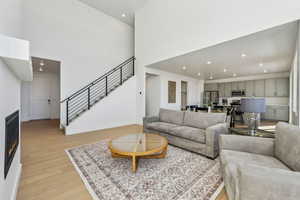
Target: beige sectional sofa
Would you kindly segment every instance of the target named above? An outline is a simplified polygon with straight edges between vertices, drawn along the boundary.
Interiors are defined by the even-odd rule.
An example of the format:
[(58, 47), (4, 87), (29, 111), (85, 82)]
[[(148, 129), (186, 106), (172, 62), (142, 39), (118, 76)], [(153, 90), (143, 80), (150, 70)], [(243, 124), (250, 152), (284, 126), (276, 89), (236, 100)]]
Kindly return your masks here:
[(221, 150), (220, 157), (224, 181), (229, 200), (296, 200), (300, 199), (300, 128), (286, 123), (281, 122), (277, 124), (275, 139), (233, 135), (224, 135), (220, 136), (220, 148)]
[(228, 133), (228, 127), (226, 121), (226, 117), (227, 117), (225, 113), (205, 113), (185, 111), (177, 111), (164, 109), (160, 109), (159, 116), (151, 117), (145, 117), (143, 121), (144, 125), (144, 132), (155, 132), (167, 138), (170, 144), (201, 154), (214, 159), (218, 156), (219, 150), (219, 146), (218, 141), (219, 135)]

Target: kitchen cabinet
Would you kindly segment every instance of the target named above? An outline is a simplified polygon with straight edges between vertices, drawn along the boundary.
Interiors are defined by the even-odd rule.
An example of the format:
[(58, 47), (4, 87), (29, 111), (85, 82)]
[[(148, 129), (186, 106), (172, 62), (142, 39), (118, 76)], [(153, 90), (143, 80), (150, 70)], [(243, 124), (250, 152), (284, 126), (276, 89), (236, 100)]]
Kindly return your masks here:
[(265, 80), (255, 80), (254, 83), (254, 96), (257, 97), (264, 97), (265, 95)]
[(243, 81), (236, 82), (220, 83), (212, 83), (206, 84), (204, 85), (205, 91), (218, 91), (220, 97), (231, 97), (232, 95), (232, 91), (239, 91), (237, 90), (245, 91), (245, 96), (248, 97), (289, 97), (289, 78), (274, 78), (272, 79), (255, 80)]
[(287, 78), (278, 78), (276, 79), (266, 79), (265, 82), (265, 96), (268, 97), (288, 97), (289, 95), (289, 79)]
[(231, 89), (233, 91), (237, 91), (238, 89), (238, 82), (232, 82)]
[(246, 81), (245, 86), (245, 92), (247, 97), (253, 97), (254, 95), (254, 81)]
[(205, 91), (217, 91), (218, 89), (218, 84), (216, 83), (207, 83), (209, 84), (205, 84), (204, 87)]
[(270, 105), (266, 107), (266, 112), (262, 114), (262, 119), (267, 120), (287, 121), (289, 120), (289, 106), (271, 105)]
[(276, 79), (266, 79), (265, 82), (265, 96), (268, 97), (275, 97), (277, 94), (276, 83)]
[(245, 90), (245, 81), (240, 81), (242, 82), (237, 82), (238, 86), (237, 84), (237, 89), (243, 91)]
[(232, 91), (231, 87), (231, 83), (225, 83), (225, 97), (231, 97), (231, 91)]
[(219, 96), (221, 97), (225, 97), (225, 84), (223, 83), (219, 83), (218, 86)]
[(280, 78), (276, 79), (276, 96), (279, 97), (288, 97), (289, 95), (289, 79), (287, 78)]

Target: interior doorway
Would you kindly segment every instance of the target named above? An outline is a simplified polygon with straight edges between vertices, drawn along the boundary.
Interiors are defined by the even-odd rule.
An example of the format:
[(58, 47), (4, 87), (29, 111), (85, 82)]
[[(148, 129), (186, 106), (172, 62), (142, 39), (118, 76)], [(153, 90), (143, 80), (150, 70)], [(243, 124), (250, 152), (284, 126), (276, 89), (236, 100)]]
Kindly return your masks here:
[(159, 75), (151, 74), (147, 73), (146, 76), (146, 106), (145, 104), (146, 110), (146, 116), (158, 116), (159, 111), (160, 107), (161, 97), (160, 92), (161, 94), (161, 86), (160, 77)]
[(22, 121), (38, 120), (47, 119), (60, 119), (60, 63), (61, 62), (42, 58), (32, 57), (33, 73), (33, 81), (29, 82), (23, 82), (21, 89), (21, 105)]
[(188, 83), (185, 81), (181, 81), (181, 110), (186, 110), (187, 103), (188, 87)]

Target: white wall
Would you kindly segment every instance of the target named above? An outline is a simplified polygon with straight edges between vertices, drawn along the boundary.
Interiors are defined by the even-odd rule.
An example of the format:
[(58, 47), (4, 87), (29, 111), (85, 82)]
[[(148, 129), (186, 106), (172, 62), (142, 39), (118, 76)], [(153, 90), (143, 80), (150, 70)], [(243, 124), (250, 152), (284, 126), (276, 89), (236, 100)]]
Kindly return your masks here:
[(127, 125), (136, 124), (136, 98), (135, 94), (136, 90), (136, 77), (133, 77), (128, 80), (120, 87), (119, 87), (99, 102), (94, 106), (89, 111), (84, 113), (79, 117), (73, 121), (70, 125), (66, 127), (66, 134), (69, 135), (91, 131), (109, 128)]
[(4, 0), (0, 2), (0, 33), (8, 36), (21, 38), (22, 34), (22, 28), (21, 24), (22, 16), (22, 8), (23, 0)]
[[(149, 73), (159, 75), (160, 81), (160, 107), (163, 108), (176, 110), (180, 110), (181, 108), (181, 81), (186, 81), (188, 86), (187, 104), (189, 104), (196, 105), (194, 104), (200, 105), (202, 104), (203, 92), (204, 86), (203, 88), (204, 82), (204, 81), (181, 75), (160, 70), (150, 68), (146, 68), (146, 72)], [(168, 81), (175, 81), (176, 83), (176, 103), (168, 103)]]
[(146, 116), (157, 116), (159, 112), (160, 106), (161, 96), (161, 85), (160, 76), (158, 75), (151, 75), (147, 74), (146, 81)]
[[(103, 74), (123, 61), (133, 56), (133, 48), (134, 43), (133, 28), (126, 24), (119, 21), (76, 0), (26, 0), (24, 14), (24, 37), (31, 42), (31, 54), (32, 56), (61, 61), (61, 97), (62, 99), (70, 95)], [(60, 108), (64, 112), (65, 108)]]
[(1, 119), (0, 128), (0, 187), (0, 195), (1, 199), (10, 200), (15, 198), (17, 187), (18, 182), (21, 170), (20, 155), (21, 143), (19, 146), (15, 154), (15, 156), (10, 168), (9, 173), (5, 181), (4, 178), (4, 162), (5, 140), (5, 117), (20, 109), (20, 81), (16, 77), (9, 69), (4, 62), (0, 58), (0, 96), (1, 100), (0, 107), (0, 121)]
[[(191, 0), (188, 2), (180, 0), (151, 0), (142, 8), (136, 12), (135, 21), (135, 54), (137, 58), (138, 91), (137, 98), (137, 119), (139, 122), (144, 115), (145, 99), (144, 93), (145, 87), (145, 66), (173, 57), (187, 53), (243, 36), (260, 31), (292, 21), (300, 18), (300, 2), (295, 0), (279, 1), (268, 0), (262, 1), (258, 0), (246, 1), (231, 0), (227, 1), (209, 0)], [(141, 96), (138, 92), (142, 92)]]
[[(294, 124), (299, 126), (300, 122), (299, 109), (300, 111), (300, 83), (299, 79), (300, 75), (300, 32), (300, 25), (299, 28), (298, 33), (298, 37), (296, 49), (293, 63), (292, 64), (290, 75), (290, 95), (291, 93), (290, 102), (290, 123)], [(299, 24), (299, 22), (298, 21), (298, 26)]]
[[(17, 186), (21, 171), (20, 154), (21, 144), (15, 154), (15, 156), (10, 168), (10, 171), (5, 181), (4, 178), (4, 168), (5, 134), (5, 117), (19, 109), (20, 109), (20, 81), (16, 77), (10, 70), (8, 66), (7, 66), (0, 57), (0, 99), (1, 97), (0, 106), (0, 121), (1, 119), (0, 128), (0, 194), (0, 198), (4, 200), (12, 200), (16, 198)], [(21, 35), (22, 4), (23, 0), (6, 0), (0, 2), (0, 33), (12, 37), (20, 37)], [(20, 53), (19, 49), (14, 49), (14, 52)], [(0, 45), (3, 46), (2, 42), (6, 42), (2, 40)], [(11, 52), (3, 52), (9, 54)]]

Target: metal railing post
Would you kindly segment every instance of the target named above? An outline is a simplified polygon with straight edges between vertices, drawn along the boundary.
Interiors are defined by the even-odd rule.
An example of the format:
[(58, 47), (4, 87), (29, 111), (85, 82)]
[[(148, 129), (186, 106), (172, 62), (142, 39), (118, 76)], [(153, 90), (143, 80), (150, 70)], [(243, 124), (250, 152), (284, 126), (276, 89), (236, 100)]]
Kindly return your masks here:
[(105, 93), (107, 97), (108, 94), (108, 77), (106, 75), (105, 80)]
[(66, 104), (66, 124), (68, 127), (69, 123), (69, 99), (67, 99)]
[(135, 58), (133, 58), (133, 77), (135, 74)]
[(122, 73), (123, 69), (122, 71), (123, 67), (121, 67), (120, 70), (120, 84), (121, 86), (123, 82), (122, 78), (123, 80), (122, 76)]
[(90, 86), (88, 89), (88, 109), (90, 109)]

